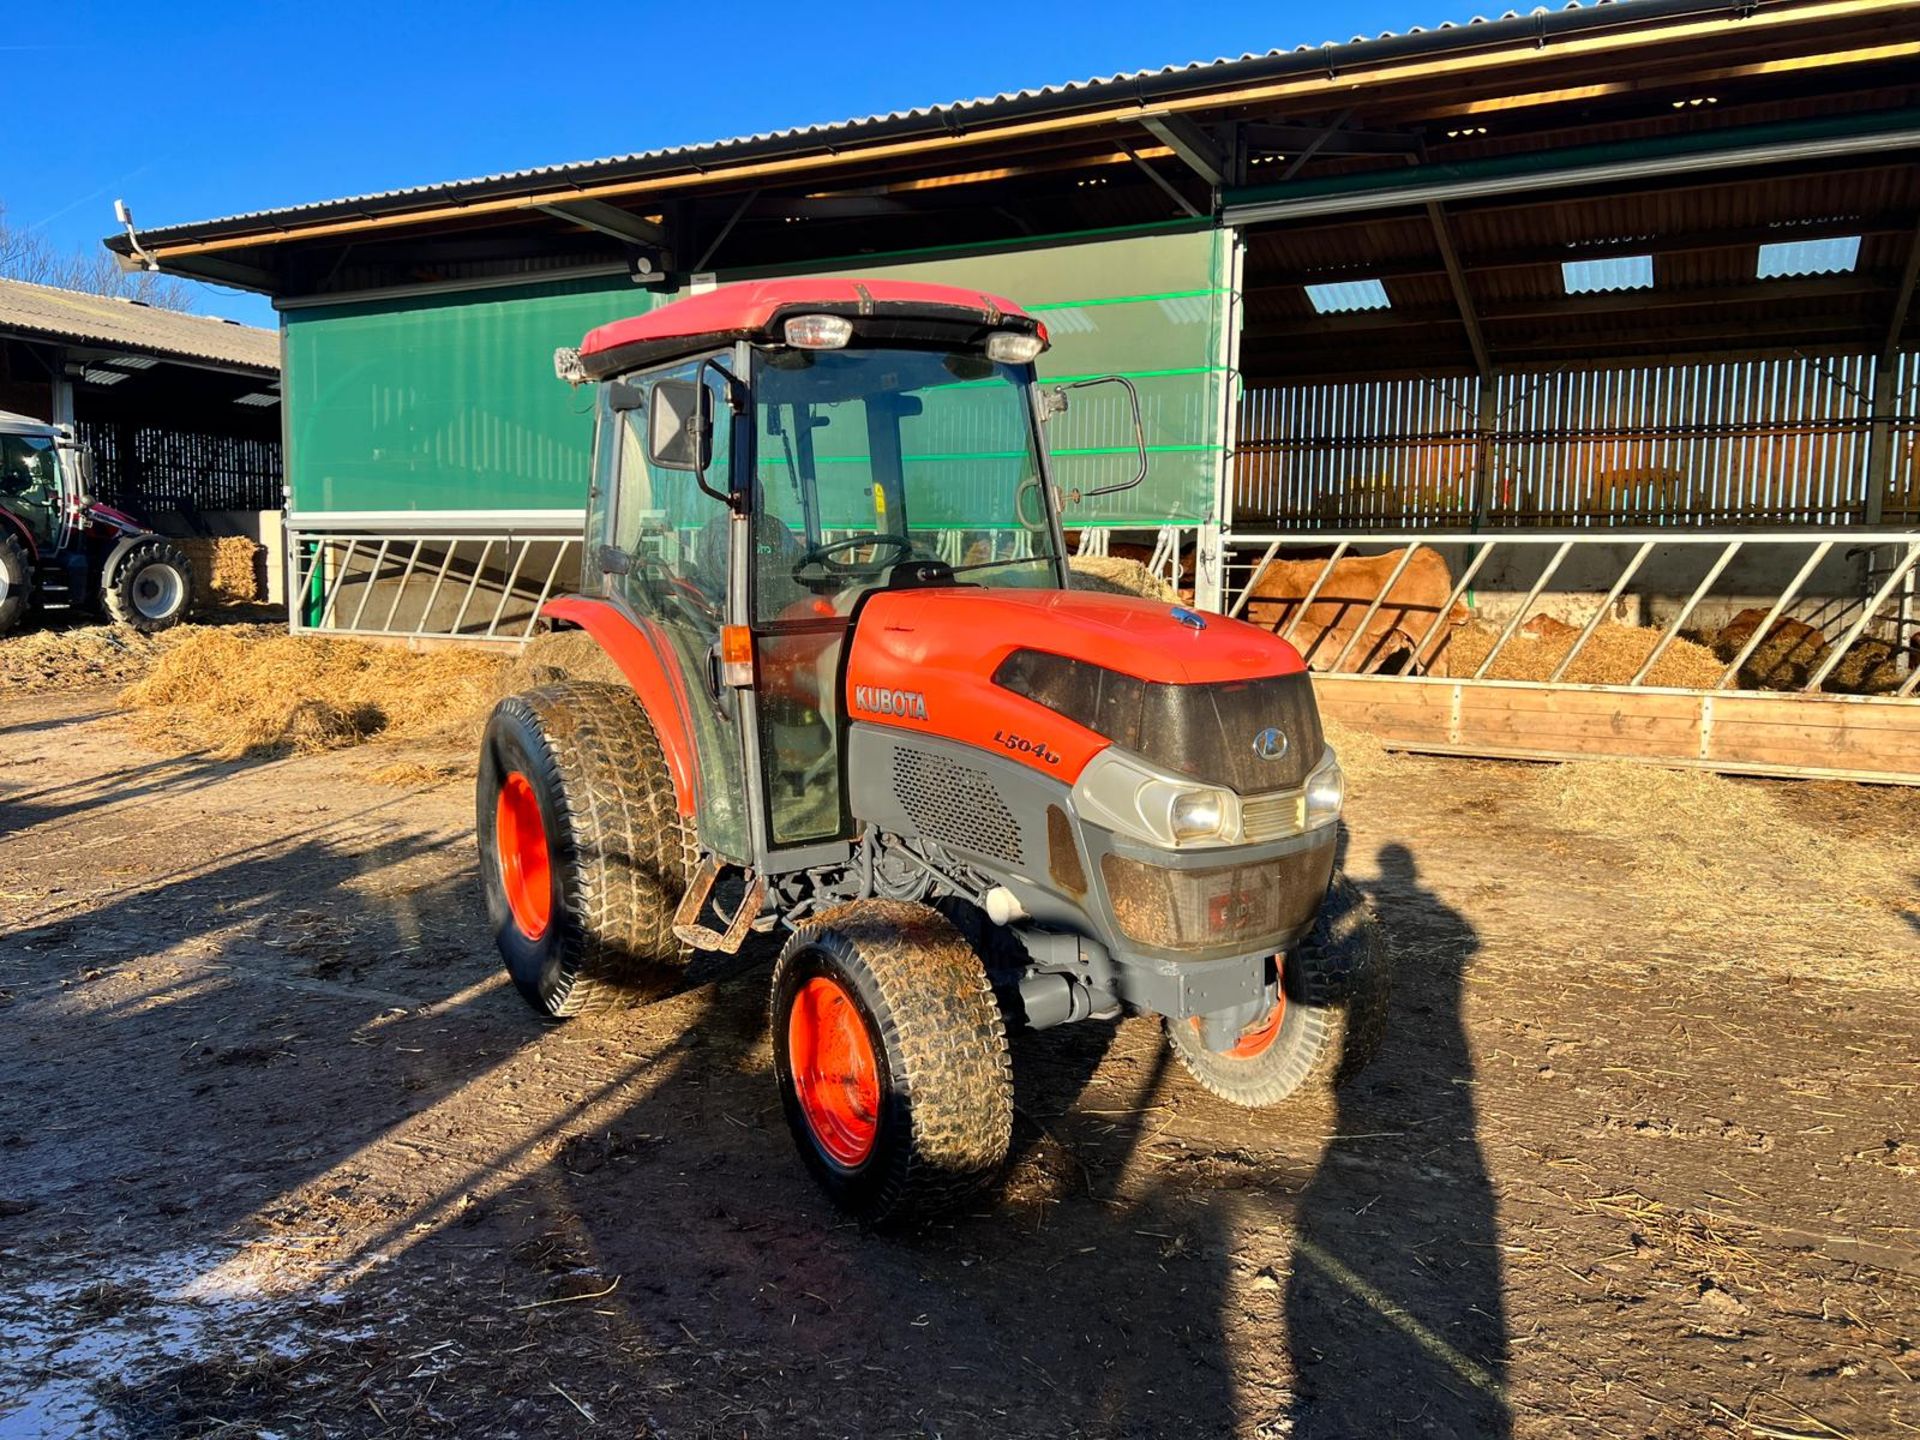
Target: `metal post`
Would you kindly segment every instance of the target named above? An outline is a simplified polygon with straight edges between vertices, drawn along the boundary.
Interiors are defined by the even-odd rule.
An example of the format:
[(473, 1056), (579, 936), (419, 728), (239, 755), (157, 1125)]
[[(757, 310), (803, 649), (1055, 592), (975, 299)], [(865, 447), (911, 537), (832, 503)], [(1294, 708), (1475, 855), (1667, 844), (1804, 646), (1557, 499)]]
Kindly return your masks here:
[(1331, 672), (1337, 672), (1391, 592), (1410, 563), (1418, 546), (1409, 543), (1404, 549), (1402, 557), (1391, 573), (1385, 584), (1364, 613), (1358, 625), (1330, 667)]
[(418, 559), (420, 548), (422, 541), (416, 537), (399, 581), (396, 586), (396, 593), (380, 628), (382, 633), (390, 633), (401, 600), (404, 596), (406, 584)]
[(1277, 539), (1270, 543), (1239, 596), (1227, 613), (1230, 619), (1238, 617), (1251, 596), (1252, 589), (1273, 559), (1282, 541)]
[[(1827, 659), (1804, 688), (1804, 694), (1818, 691), (1840, 661), (1849, 651), (1906, 574), (1920, 559), (1920, 541), (1909, 545), (1904, 559), (1890, 570), (1887, 579), (1867, 604), (1859, 620), (1851, 627), (1842, 641), (1832, 648)], [(1902, 686), (1903, 692), (1910, 687)]]
[(453, 624), (447, 633), (454, 636), (458, 635), (482, 574), (494, 540), (491, 536), (484, 541), (482, 553), (475, 563), (473, 572)]
[(1744, 541), (1736, 540), (1728, 544), (1702, 581), (1666, 629), (1644, 663), (1628, 683), (1632, 686), (1638, 686), (1644, 682), (1707, 591), (1743, 546)]
[[(1289, 642), (1305, 614), (1317, 597), (1338, 561), (1341, 559), (1351, 542), (1342, 539), (1337, 545), (1326, 565), (1307, 593), (1294, 617), (1280, 637)], [(1249, 593), (1257, 579), (1258, 575), (1247, 584)]]
[(1634, 556), (1578, 635), (1574, 644), (1547, 678), (1547, 684), (1557, 683), (1602, 623), (1619, 596), (1655, 547), (1655, 542), (1650, 540), (1643, 542)]
[(383, 538), (353, 619), (347, 628), (357, 632), (360, 627), (360, 622), (378, 579), (388, 553), (391, 542), (390, 538)]
[(1501, 651), (1525, 619), (1533, 604), (1572, 548), (1572, 540), (1564, 540), (1559, 546), (1526, 596), (1521, 606), (1510, 620), (1471, 678), (1475, 680), (1481, 679), (1488, 671)]
[(1470, 586), (1478, 571), (1496, 547), (1498, 541), (1489, 541), (1473, 547), (1475, 552), (1468, 566), (1416, 646), (1415, 654), (1417, 663), (1436, 633)]
[(412, 633), (417, 636), (423, 634), (447, 574), (459, 541), (455, 538), (450, 540), (441, 564), (437, 572), (419, 621)]
[(494, 638), (507, 601), (513, 593), (520, 571), (532, 542), (523, 540), (518, 553), (503, 584), (496, 607), (485, 632), (486, 638)]
[(1738, 672), (1760, 645), (1785, 609), (1795, 600), (1813, 572), (1830, 551), (1834, 542), (1828, 539), (1818, 545), (1744, 645), (1729, 664), (1716, 685), (1715, 689), (1725, 689), (1737, 676)]
[[(357, 546), (357, 539), (349, 539), (346, 551), (340, 562), (340, 567), (327, 590), (320, 617), (314, 628), (320, 630), (326, 629)], [(327, 542), (328, 537), (320, 542), (323, 550)]]
[(539, 618), (541, 608), (550, 594), (563, 558), (573, 541), (562, 539), (556, 542), (556, 553), (528, 620), (523, 637), (530, 636)]

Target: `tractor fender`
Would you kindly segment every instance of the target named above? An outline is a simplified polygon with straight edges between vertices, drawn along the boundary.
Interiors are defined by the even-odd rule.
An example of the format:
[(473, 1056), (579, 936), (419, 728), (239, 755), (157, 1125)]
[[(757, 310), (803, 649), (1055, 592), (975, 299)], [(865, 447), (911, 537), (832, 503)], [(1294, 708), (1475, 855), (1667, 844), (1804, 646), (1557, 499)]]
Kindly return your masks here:
[(673, 785), (677, 810), (684, 819), (696, 813), (698, 768), (688, 700), (679, 674), (669, 660), (669, 642), (656, 623), (632, 615), (609, 601), (574, 596), (548, 601), (541, 609), (541, 617), (579, 627), (587, 632), (628, 679), (658, 737)]
[(111, 584), (118, 567), (127, 552), (140, 542), (154, 537), (154, 532), (143, 529), (137, 529), (130, 532), (123, 532), (121, 537), (105, 555), (98, 572), (98, 582), (103, 588)]

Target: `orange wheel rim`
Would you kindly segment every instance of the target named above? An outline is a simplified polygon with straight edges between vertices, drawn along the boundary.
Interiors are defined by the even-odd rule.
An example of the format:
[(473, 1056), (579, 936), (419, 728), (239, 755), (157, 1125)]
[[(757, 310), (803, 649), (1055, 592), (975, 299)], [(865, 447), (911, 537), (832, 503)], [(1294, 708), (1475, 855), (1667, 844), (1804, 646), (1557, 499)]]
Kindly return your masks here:
[(516, 925), (529, 940), (540, 940), (551, 922), (552, 902), (549, 850), (535, 790), (529, 780), (519, 772), (510, 772), (501, 786), (496, 805), (496, 851), (504, 894)]
[(861, 1014), (846, 989), (833, 979), (817, 976), (807, 980), (796, 995), (788, 1018), (788, 1049), (797, 1101), (822, 1152), (840, 1165), (853, 1168), (866, 1160), (873, 1150), (878, 1128), (881, 1094), (875, 1053)]
[(1272, 1045), (1280, 1030), (1286, 1006), (1284, 992), (1277, 1000), (1269, 1015), (1243, 1032), (1235, 1045), (1223, 1053), (1228, 1057), (1235, 1059), (1253, 1059), (1261, 1055)]

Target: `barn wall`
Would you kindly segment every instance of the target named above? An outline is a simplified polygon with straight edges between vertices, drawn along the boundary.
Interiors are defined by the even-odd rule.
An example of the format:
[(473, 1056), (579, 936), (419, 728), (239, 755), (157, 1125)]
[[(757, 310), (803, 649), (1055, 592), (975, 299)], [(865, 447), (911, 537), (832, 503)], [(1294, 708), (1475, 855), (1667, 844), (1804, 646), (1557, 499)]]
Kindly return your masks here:
[[(294, 510), (306, 516), (346, 512), (579, 510), (592, 437), (590, 409), (553, 377), (551, 353), (598, 324), (667, 302), (614, 276), (287, 310), (284, 391), (288, 414), (287, 468)], [(888, 262), (848, 261), (831, 272), (942, 282), (993, 290), (1039, 313), (1054, 338), (1040, 372), (1052, 380), (1121, 372), (1139, 387), (1150, 449), (1149, 480), (1140, 488), (1075, 511), (1070, 524), (1198, 523), (1211, 512), (1227, 375), (1219, 360), (1229, 312), (1222, 233), (1198, 230)], [(1093, 391), (1057, 422), (1050, 437), (1063, 486), (1088, 488), (1129, 475), (1135, 454), (1124, 402), (1117, 392)]]

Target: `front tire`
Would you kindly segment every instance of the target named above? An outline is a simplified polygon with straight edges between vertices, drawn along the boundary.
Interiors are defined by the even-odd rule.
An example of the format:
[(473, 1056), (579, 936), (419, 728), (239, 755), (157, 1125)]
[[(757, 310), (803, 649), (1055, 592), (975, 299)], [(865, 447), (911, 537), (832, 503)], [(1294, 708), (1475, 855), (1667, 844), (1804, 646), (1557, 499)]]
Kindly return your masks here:
[(623, 686), (569, 681), (545, 686), (502, 700), (491, 713), (484, 737), (476, 790), (476, 826), (487, 909), (509, 976), (535, 1011), (554, 1019), (604, 1011), (664, 993), (679, 979), (687, 951), (672, 935), (673, 916), (688, 882), (686, 842), (663, 752), (642, 706)]
[(1166, 1028), (1171, 1047), (1189, 1073), (1214, 1095), (1245, 1108), (1262, 1108), (1282, 1102), (1309, 1085), (1332, 1086), (1348, 1081), (1374, 1059), (1384, 1039), (1391, 991), (1392, 958), (1379, 920), (1358, 888), (1343, 875), (1336, 875), (1307, 938), (1285, 957), (1278, 1003), (1270, 1014), (1244, 1030), (1236, 1045), (1221, 1053), (1206, 1049), (1196, 1022), (1167, 1020)]
[(775, 1072), (787, 1119), (805, 1164), (835, 1204), (869, 1225), (896, 1222), (952, 1208), (975, 1194), (998, 1174), (1010, 1148), (1013, 1112), (1011, 1072), (1005, 1028), (984, 968), (969, 944), (942, 915), (925, 905), (874, 900), (841, 905), (798, 927), (775, 964), (770, 1009)]
[(179, 548), (160, 536), (142, 536), (122, 545), (108, 563), (103, 574), (101, 600), (111, 619), (146, 635), (175, 626), (188, 613), (194, 599), (194, 578), (190, 560)]
[(0, 635), (11, 633), (23, 622), (31, 607), (33, 587), (33, 571), (31, 557), (25, 545), (16, 534), (0, 532)]

